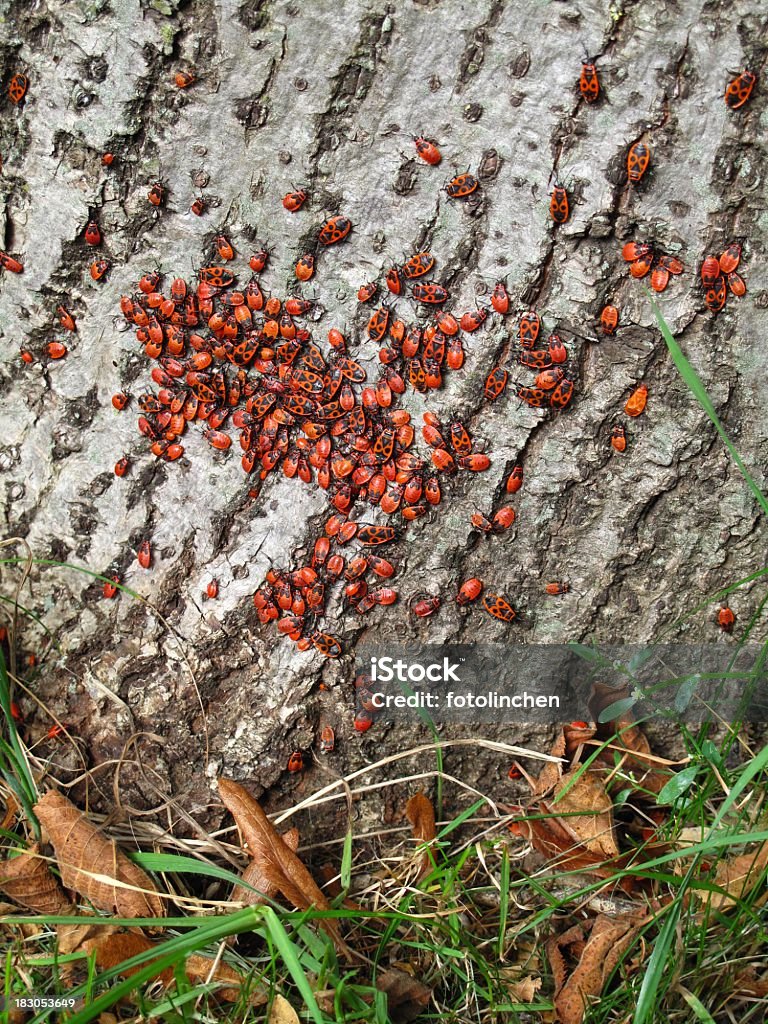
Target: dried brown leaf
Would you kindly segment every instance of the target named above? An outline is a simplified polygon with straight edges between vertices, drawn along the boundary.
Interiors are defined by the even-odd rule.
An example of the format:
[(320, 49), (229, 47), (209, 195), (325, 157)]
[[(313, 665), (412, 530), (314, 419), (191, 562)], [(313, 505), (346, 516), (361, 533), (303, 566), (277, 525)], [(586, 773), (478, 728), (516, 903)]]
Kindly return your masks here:
[(604, 784), (596, 773), (582, 768), (577, 768), (562, 777), (555, 787), (555, 799), (552, 806), (563, 827), (574, 834), (577, 840), (591, 852), (608, 859), (620, 855), (614, 833), (613, 804), (606, 792)]
[(428, 842), (436, 838), (436, 827), (434, 809), (431, 801), (423, 792), (419, 792), (409, 799), (406, 806), (406, 817), (413, 827), (414, 836), (417, 840)]
[(503, 968), (498, 972), (504, 985), (505, 991), (511, 1001), (522, 1003), (529, 1003), (533, 1001), (542, 984), (541, 977), (523, 974), (519, 966)]
[(395, 1024), (407, 1024), (418, 1016), (430, 1002), (432, 990), (417, 979), (404, 971), (393, 968), (377, 976), (376, 987), (387, 995), (387, 999), (389, 1016)]
[(162, 917), (166, 911), (151, 879), (118, 848), (115, 842), (105, 837), (68, 799), (54, 791), (48, 791), (33, 809), (53, 844), (64, 887), (73, 889), (99, 909), (123, 917)]
[[(590, 998), (600, 995), (607, 979), (635, 937), (645, 919), (639, 914), (627, 914), (612, 918), (602, 915), (582, 925), (576, 925), (561, 935), (549, 940), (546, 947), (555, 983), (554, 1004), (558, 1020), (563, 1024), (582, 1024)], [(567, 950), (571, 958), (575, 958), (579, 961), (570, 974), (563, 950)], [(589, 937), (585, 942), (585, 935), (589, 932)]]
[(765, 841), (753, 852), (724, 859), (718, 865), (714, 880), (715, 884), (726, 891), (726, 893), (711, 892), (699, 894), (716, 908), (730, 908), (753, 887), (768, 864), (768, 841)]
[[(230, 896), (230, 900), (244, 903), (246, 905), (258, 905), (275, 896), (279, 887), (265, 873), (259, 860), (252, 859), (242, 873), (242, 880), (247, 884), (235, 886)], [(294, 853), (297, 851), (299, 843), (299, 831), (295, 827), (283, 833), (281, 838)]]
[(589, 726), (582, 726), (573, 723), (563, 726), (550, 752), (555, 757), (563, 759), (566, 763), (544, 762), (533, 790), (535, 796), (539, 796), (549, 792), (556, 787), (568, 766), (574, 766), (580, 762), (576, 757), (584, 743), (595, 735), (595, 729)]
[[(96, 965), (102, 970), (117, 968), (128, 959), (154, 949), (156, 944), (139, 929), (101, 929), (100, 933), (83, 941), (79, 948), (89, 953), (95, 953)], [(211, 982), (224, 983), (223, 987), (216, 990), (216, 997), (229, 1002), (236, 1002), (241, 998), (244, 979), (239, 973), (227, 964), (193, 953), (186, 957), (184, 968), (187, 977), (192, 984)], [(159, 979), (166, 988), (174, 982), (174, 968), (168, 967), (152, 976)], [(250, 1005), (261, 1005), (267, 1000), (265, 994), (258, 989), (249, 991)], [(123, 976), (131, 976), (147, 965), (148, 961), (142, 965), (119, 970)]]
[(9, 858), (0, 865), (0, 890), (16, 902), (26, 908), (41, 914), (52, 915), (65, 915), (73, 911), (72, 905), (51, 871), (47, 860), (40, 855), (38, 844), (33, 844), (29, 849)]
[(289, 1001), (279, 994), (275, 994), (267, 1019), (267, 1024), (299, 1024), (299, 1017)]
[[(598, 724), (596, 734), (601, 741), (609, 741), (615, 736), (614, 744), (629, 751), (625, 763), (635, 769), (634, 774), (638, 787), (653, 793), (659, 793), (670, 777), (669, 773), (658, 769), (650, 758), (652, 754), (649, 742), (643, 731), (634, 721), (630, 715), (625, 715), (613, 721)], [(617, 688), (601, 683), (594, 683), (588, 704), (591, 712), (597, 722), (601, 712), (615, 702), (629, 697), (630, 691), (628, 686)], [(606, 751), (602, 757), (613, 768), (612, 751)], [(626, 785), (626, 780), (622, 779), (621, 786)]]
[[(260, 865), (265, 879), (272, 883), (281, 894), (300, 910), (316, 909), (325, 910), (330, 909), (330, 904), (303, 863), (278, 833), (257, 801), (240, 784), (222, 777), (218, 784), (222, 800), (235, 819), (244, 841), (244, 846)], [(342, 940), (337, 923), (333, 918), (318, 921), (345, 956), (352, 959), (355, 955)]]
[[(417, 841), (428, 844), (436, 838), (436, 829), (435, 814), (433, 804), (423, 792), (419, 792), (408, 800), (405, 811), (406, 817), (412, 826), (414, 835)], [(434, 866), (434, 859), (432, 850), (428, 849), (423, 852), (421, 859), (420, 876), (428, 873)]]

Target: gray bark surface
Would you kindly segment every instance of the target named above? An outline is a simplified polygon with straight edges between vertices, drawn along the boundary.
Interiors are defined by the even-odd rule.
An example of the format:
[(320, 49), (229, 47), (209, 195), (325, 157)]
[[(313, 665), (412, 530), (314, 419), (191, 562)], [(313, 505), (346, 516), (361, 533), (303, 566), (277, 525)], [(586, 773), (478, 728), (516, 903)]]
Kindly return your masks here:
[[(765, 375), (767, 107), (761, 80), (749, 104), (733, 113), (722, 102), (729, 71), (766, 68), (765, 19), (754, 2), (522, 3), (518, 0), (378, 2), (103, 3), (3, 3), (2, 82), (23, 69), (31, 81), (23, 110), (4, 102), (0, 133), (3, 249), (24, 258), (24, 274), (0, 276), (2, 493), (9, 534), (24, 537), (37, 556), (118, 572), (150, 605), (101, 599), (101, 584), (73, 570), (38, 569), (21, 601), (37, 612), (60, 646), (48, 654), (32, 687), (79, 736), (103, 794), (128, 738), (139, 732), (143, 771), (128, 765), (120, 776), (128, 804), (148, 807), (170, 792), (194, 816), (216, 801), (210, 786), (220, 771), (280, 794), (327, 780), (284, 774), (290, 750), (314, 747), (321, 720), (336, 726), (333, 769), (344, 772), (414, 740), (414, 730), (353, 731), (351, 654), (358, 641), (650, 640), (707, 596), (764, 565), (765, 533), (757, 506), (711, 424), (675, 371), (641, 287), (629, 277), (619, 250), (627, 239), (648, 239), (683, 259), (687, 269), (662, 295), (660, 306), (761, 486), (768, 447)], [(274, 473), (254, 500), (235, 453), (216, 455), (195, 428), (186, 434), (184, 462), (165, 466), (150, 455), (136, 429), (136, 395), (151, 388), (149, 363), (119, 318), (119, 300), (148, 269), (192, 279), (221, 230), (235, 245), (241, 274), (256, 238), (275, 246), (264, 282), (279, 296), (293, 289), (293, 262), (327, 214), (351, 216), (355, 229), (345, 243), (323, 254), (311, 289), (328, 312), (312, 330), (323, 346), (331, 325), (347, 332), (352, 353), (377, 377), (377, 349), (362, 332), (369, 312), (355, 301), (357, 288), (403, 255), (429, 247), (458, 311), (470, 309), (504, 276), (516, 313), (532, 305), (563, 335), (578, 371), (572, 407), (556, 417), (521, 405), (511, 391), (493, 406), (482, 400), (483, 381), (516, 332), (516, 314), (466, 338), (467, 362), (436, 394), (403, 396), (418, 431), (424, 409), (463, 418), (492, 457), (492, 470), (446, 481), (444, 503), (390, 547), (401, 602), (360, 617), (335, 596), (323, 628), (343, 639), (347, 653), (339, 664), (305, 653), (257, 621), (251, 598), (269, 568), (302, 565), (330, 510), (324, 492)], [(714, 317), (704, 309), (697, 277), (700, 260), (741, 239), (748, 294)], [(498, 503), (505, 474), (519, 460), (526, 469), (514, 528), (483, 540), (470, 529), (470, 514)], [(461, 611), (453, 600), (458, 582), (474, 574), (525, 612), (525, 625), (504, 626), (477, 609)], [(651, 389), (647, 414), (630, 424), (627, 455), (612, 455), (608, 437), (633, 386), (643, 380)], [(81, 238), (91, 210), (100, 222), (112, 271), (102, 284), (87, 275), (94, 253)], [(453, 756), (451, 771), (472, 783), (504, 772), (498, 755)], [(640, 188), (626, 191), (626, 148), (646, 133), (654, 154)], [(585, 52), (597, 60), (604, 98), (592, 108), (580, 101), (576, 84)], [(570, 187), (573, 216), (556, 230), (547, 211), (552, 172)], [(468, 166), (482, 179), (477, 199), (452, 204), (440, 186)], [(443, 608), (425, 623), (408, 616), (408, 599), (423, 590), (444, 596)], [(674, 636), (717, 639), (712, 605), (692, 617)], [(411, 136), (422, 133), (440, 142), (444, 163), (432, 169), (415, 158)], [(742, 624), (758, 609), (760, 583), (740, 589), (730, 602)], [(613, 339), (597, 334), (594, 321), (608, 301), (620, 308), (623, 327)], [(310, 203), (295, 216), (279, 202), (292, 184), (309, 186)], [(53, 310), (61, 302), (77, 317), (77, 336), (58, 331)], [(156, 558), (150, 573), (136, 566), (135, 546), (148, 536)], [(193, 65), (201, 78), (190, 90), (175, 89), (173, 72)], [(43, 349), (55, 337), (69, 344), (68, 358), (51, 364)], [(158, 212), (145, 199), (156, 179), (168, 186), (167, 201)], [(116, 414), (109, 397), (123, 387), (134, 396), (130, 410)], [(21, 641), (25, 651), (44, 643), (40, 629), (28, 622)], [(547, 599), (543, 585), (567, 579), (571, 595)], [(198, 219), (188, 205), (202, 191), (210, 209)], [(123, 480), (111, 468), (124, 453), (134, 464)], [(510, 354), (505, 365), (521, 384), (531, 380)], [(74, 779), (80, 768), (62, 753), (60, 775)], [(220, 580), (217, 601), (201, 598), (210, 577)], [(20, 344), (36, 353), (32, 367), (18, 361)], [(19, 573), (5, 570), (3, 594), (11, 594)], [(380, 513), (358, 508), (356, 518), (383, 522)], [(397, 305), (406, 320), (416, 312), (407, 298)], [(109, 171), (99, 161), (108, 149), (117, 155)], [(531, 738), (505, 730), (509, 743)]]

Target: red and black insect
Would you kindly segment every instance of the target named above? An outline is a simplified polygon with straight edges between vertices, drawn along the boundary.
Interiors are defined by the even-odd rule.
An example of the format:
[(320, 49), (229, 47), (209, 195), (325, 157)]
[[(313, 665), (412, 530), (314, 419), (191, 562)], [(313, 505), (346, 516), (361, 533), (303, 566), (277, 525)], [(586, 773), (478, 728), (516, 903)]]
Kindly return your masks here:
[(724, 250), (719, 259), (719, 267), (723, 274), (730, 274), (736, 270), (740, 262), (742, 249), (740, 243), (732, 243)]
[(310, 640), (313, 646), (321, 653), (330, 658), (336, 658), (340, 656), (342, 652), (342, 647), (339, 641), (331, 635), (318, 631), (311, 634)]
[(301, 281), (305, 281), (310, 280), (314, 273), (315, 265), (315, 259), (312, 254), (306, 253), (299, 257), (295, 264), (294, 270), (296, 278)]
[(497, 281), (491, 294), (491, 304), (495, 312), (503, 315), (509, 312), (510, 299), (504, 281)]
[(657, 265), (653, 270), (651, 276), (651, 286), (653, 290), (660, 293), (666, 289), (670, 276), (669, 271), (661, 265)]
[(342, 215), (336, 215), (328, 220), (320, 231), (318, 239), (321, 244), (326, 246), (337, 243), (344, 239), (349, 233), (352, 227), (352, 223), (350, 219)]
[(456, 600), (459, 606), (463, 607), (477, 600), (483, 591), (484, 585), (481, 579), (476, 577), (466, 580), (459, 589)]
[(442, 158), (440, 151), (436, 145), (422, 136), (414, 136), (414, 141), (418, 156), (425, 162), (431, 165), (435, 165), (439, 164)]
[(569, 201), (567, 191), (564, 187), (556, 182), (551, 193), (549, 210), (552, 220), (559, 224), (565, 223), (569, 219), (570, 213)]
[(679, 275), (683, 273), (684, 269), (684, 264), (676, 257), (665, 254), (663, 254), (658, 257), (658, 265), (667, 271), (672, 275)]
[(701, 277), (703, 286), (707, 289), (712, 288), (717, 280), (721, 273), (720, 262), (718, 258), (713, 256), (707, 256), (704, 260), (701, 267)]
[(325, 725), (322, 729), (320, 737), (320, 749), (322, 753), (329, 753), (333, 751), (335, 747), (335, 734), (333, 728), (329, 725)]
[(155, 182), (151, 187), (147, 195), (148, 200), (153, 206), (158, 207), (162, 204), (165, 196), (165, 189), (161, 182)]
[(393, 527), (381, 526), (362, 526), (358, 533), (358, 541), (365, 547), (374, 547), (389, 543), (395, 540), (397, 536), (397, 532)]
[(717, 617), (717, 623), (724, 632), (728, 633), (732, 632), (736, 617), (732, 610), (728, 606), (723, 606), (719, 611)]
[(378, 285), (374, 282), (369, 282), (360, 287), (357, 294), (358, 301), (365, 303), (369, 302), (375, 295), (378, 289)]
[(611, 439), (611, 445), (617, 452), (622, 453), (626, 450), (627, 444), (626, 430), (623, 425), (617, 424), (612, 428)]
[(421, 252), (411, 256), (406, 260), (401, 269), (404, 277), (409, 280), (423, 276), (431, 270), (435, 263), (434, 257), (428, 252)]
[(222, 261), (227, 262), (233, 260), (235, 255), (233, 247), (225, 235), (220, 235), (215, 238), (214, 243), (219, 257)]
[(503, 393), (506, 388), (508, 380), (508, 372), (502, 368), (497, 366), (491, 372), (486, 379), (484, 387), (484, 394), (487, 401), (496, 401)]
[(400, 269), (396, 266), (392, 266), (388, 271), (386, 275), (385, 282), (388, 289), (393, 295), (401, 295), (403, 284)]
[(600, 323), (603, 334), (610, 336), (615, 334), (619, 320), (619, 312), (616, 306), (607, 305), (602, 310), (600, 316)]
[(84, 235), (84, 239), (87, 244), (95, 247), (101, 244), (102, 238), (101, 232), (97, 221), (92, 219), (88, 223), (85, 229)]
[(442, 286), (433, 282), (419, 282), (412, 287), (412, 297), (421, 303), (434, 305), (444, 303), (449, 297), (449, 292)]
[(439, 596), (421, 598), (416, 600), (411, 603), (410, 608), (412, 612), (416, 617), (423, 618), (429, 617), (435, 613), (441, 605), (441, 600)]
[(754, 87), (757, 78), (757, 74), (745, 69), (738, 76), (729, 82), (726, 88), (724, 97), (726, 105), (731, 109), (738, 109), (746, 103), (750, 96)]
[(91, 277), (95, 282), (103, 279), (109, 269), (109, 264), (107, 260), (103, 259), (99, 259), (92, 262), (89, 267), (89, 272)]
[(588, 59), (582, 63), (581, 75), (579, 79), (579, 86), (580, 94), (589, 105), (597, 101), (599, 97), (599, 79), (596, 67), (593, 61)]
[(484, 324), (488, 316), (488, 309), (480, 307), (475, 310), (466, 312), (462, 315), (459, 321), (460, 328), (465, 332), (470, 333), (476, 331)]
[(529, 311), (522, 316), (519, 328), (519, 334), (521, 346), (525, 349), (532, 349), (539, 335), (541, 323), (539, 316), (535, 311)]
[(63, 305), (59, 305), (56, 310), (61, 326), (66, 330), (72, 332), (76, 332), (76, 323), (74, 318), (70, 312)]
[(225, 288), (230, 286), (234, 280), (234, 273), (225, 267), (213, 266), (209, 266), (199, 269), (198, 274), (200, 281), (215, 288)]
[(22, 273), (24, 268), (23, 264), (11, 256), (4, 252), (0, 251), (0, 265), (7, 271), (18, 274)]
[(452, 178), (444, 188), (449, 198), (464, 198), (477, 190), (479, 184), (478, 180), (467, 171)]
[(515, 493), (522, 487), (524, 478), (523, 467), (517, 464), (513, 469), (506, 481), (505, 486), (506, 492), (510, 494)]
[(519, 355), (518, 360), (521, 365), (534, 370), (543, 370), (552, 366), (554, 361), (550, 352), (546, 349), (532, 350), (523, 350)]
[(743, 297), (746, 293), (746, 283), (740, 275), (734, 271), (727, 274), (727, 282), (732, 294), (738, 297)]
[(386, 334), (390, 323), (391, 311), (387, 304), (375, 309), (369, 320), (366, 328), (368, 336), (372, 340), (378, 342), (382, 340)]
[(562, 596), (568, 594), (570, 591), (570, 584), (566, 582), (552, 582), (545, 585), (545, 593), (551, 596)]
[(188, 88), (198, 80), (193, 68), (185, 71), (177, 71), (174, 75), (174, 82), (177, 88), (182, 89)]
[(622, 255), (625, 261), (630, 262), (643, 258), (652, 253), (652, 248), (648, 243), (628, 242), (622, 247)]
[(498, 594), (487, 592), (483, 598), (483, 605), (488, 614), (504, 622), (511, 623), (518, 615), (507, 599), (503, 596)]
[(549, 397), (544, 389), (532, 388), (522, 385), (517, 387), (516, 396), (533, 408), (544, 408), (548, 403)]
[(705, 292), (705, 304), (711, 312), (718, 312), (724, 307), (727, 296), (727, 291), (725, 278), (720, 274)]
[(650, 147), (641, 142), (636, 142), (630, 148), (627, 155), (627, 165), (628, 179), (631, 184), (638, 184), (646, 172), (650, 163), (651, 153)]
[(282, 203), (283, 207), (290, 212), (298, 212), (306, 200), (307, 194), (304, 189), (297, 189), (283, 196)]
[(574, 382), (564, 377), (550, 394), (550, 405), (555, 408), (563, 409), (569, 404), (573, 396), (574, 390)]
[(13, 75), (9, 82), (7, 92), (12, 103), (19, 105), (26, 95), (29, 83), (27, 76), (20, 72)]
[(287, 763), (287, 771), (290, 773), (296, 773), (301, 772), (304, 768), (304, 759), (301, 751), (293, 751), (290, 756)]

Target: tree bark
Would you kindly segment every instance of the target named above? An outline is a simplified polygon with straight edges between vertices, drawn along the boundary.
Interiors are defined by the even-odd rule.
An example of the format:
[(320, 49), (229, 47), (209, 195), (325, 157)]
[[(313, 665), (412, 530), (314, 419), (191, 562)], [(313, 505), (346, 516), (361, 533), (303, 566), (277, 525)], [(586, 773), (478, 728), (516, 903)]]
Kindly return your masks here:
[[(0, 131), (3, 249), (24, 258), (24, 274), (0, 277), (3, 489), (10, 534), (26, 539), (35, 555), (120, 575), (152, 608), (125, 595), (105, 602), (98, 582), (74, 570), (39, 567), (22, 598), (56, 638), (31, 687), (80, 737), (102, 794), (129, 737), (142, 732), (120, 777), (127, 803), (148, 808), (171, 794), (193, 816), (203, 812), (220, 771), (279, 794), (315, 784), (284, 773), (290, 751), (315, 747), (321, 721), (337, 728), (333, 769), (343, 772), (414, 741), (414, 729), (353, 730), (352, 654), (359, 640), (457, 642), (649, 641), (714, 593), (764, 564), (765, 530), (757, 505), (711, 424), (671, 363), (644, 291), (628, 274), (620, 249), (626, 240), (648, 240), (686, 264), (658, 301), (746, 462), (762, 486), (768, 446), (763, 338), (767, 321), (765, 87), (760, 79), (750, 102), (735, 112), (722, 102), (729, 71), (765, 69), (766, 19), (751, 2), (523, 3), (519, 0), (440, 0), (193, 3), (157, 2), (4, 4), (3, 81), (23, 69), (31, 82), (23, 109), (6, 102)], [(215, 454), (196, 429), (186, 435), (183, 462), (167, 465), (153, 458), (136, 430), (136, 396), (151, 389), (150, 365), (119, 317), (119, 299), (153, 268), (191, 280), (221, 231), (235, 244), (241, 274), (257, 238), (275, 247), (263, 281), (280, 297), (294, 288), (293, 264), (327, 214), (349, 215), (354, 232), (320, 260), (313, 288), (326, 313), (311, 329), (323, 347), (328, 328), (338, 326), (373, 380), (380, 368), (356, 289), (408, 253), (429, 248), (457, 311), (475, 308), (504, 277), (515, 312), (466, 337), (467, 362), (436, 392), (403, 396), (418, 432), (426, 408), (448, 421), (459, 415), (492, 457), (492, 469), (446, 482), (442, 506), (408, 528), (388, 554), (398, 565), (399, 603), (361, 617), (334, 595), (323, 628), (343, 639), (346, 654), (338, 663), (295, 647), (257, 619), (251, 598), (268, 569), (303, 565), (331, 510), (321, 489), (272, 473), (254, 500), (235, 454)], [(576, 399), (559, 415), (528, 408), (508, 393), (493, 405), (483, 399), (484, 378), (502, 357), (515, 383), (532, 383), (513, 357), (517, 317), (530, 306), (566, 341), (575, 373)], [(697, 273), (701, 259), (741, 240), (748, 294), (715, 317), (705, 310)], [(510, 596), (525, 621), (509, 626), (455, 605), (457, 585), (469, 575)], [(469, 526), (471, 513), (499, 506), (505, 474), (520, 461), (526, 470), (513, 529), (484, 539)], [(473, 784), (505, 770), (497, 753), (451, 754), (451, 771)], [(626, 188), (626, 150), (643, 136), (653, 150), (650, 170), (637, 188)], [(464, 204), (450, 201), (441, 186), (468, 167), (481, 179), (479, 193)], [(602, 98), (593, 107), (581, 101), (576, 83), (586, 54), (598, 65)], [(717, 639), (713, 606), (695, 613), (673, 636)], [(557, 228), (549, 217), (549, 191), (556, 177), (570, 192), (572, 217)], [(444, 596), (440, 613), (423, 623), (408, 615), (408, 600), (424, 591)], [(650, 388), (648, 411), (635, 422), (623, 417), (623, 402), (641, 380)], [(756, 611), (762, 592), (759, 580), (730, 599), (741, 624)], [(412, 135), (436, 139), (445, 158), (435, 169), (416, 159)], [(596, 320), (607, 302), (620, 308), (621, 328), (613, 338), (601, 335)], [(311, 199), (299, 214), (286, 213), (279, 200), (292, 186), (306, 185)], [(39, 651), (46, 641), (37, 623), (25, 619), (20, 648)], [(628, 423), (627, 454), (613, 454), (608, 440), (614, 422)], [(54, 310), (61, 302), (78, 319), (76, 336), (58, 330)], [(135, 547), (149, 538), (156, 559), (149, 573), (136, 566)], [(83, 229), (93, 215), (105, 236), (98, 251), (84, 244)], [(95, 254), (113, 263), (105, 282), (93, 282), (87, 271)], [(69, 345), (67, 358), (51, 363), (44, 348), (54, 338)], [(123, 388), (133, 396), (129, 411), (116, 414), (109, 397)], [(164, 206), (149, 206), (146, 192), (156, 180), (167, 188)], [(572, 589), (563, 599), (545, 596), (544, 583), (565, 580)], [(199, 81), (179, 91), (173, 73), (195, 67)], [(125, 453), (134, 463), (125, 479), (114, 477), (112, 466)], [(506, 729), (483, 731), (520, 744), (532, 736)], [(3, 594), (12, 595), (19, 570), (5, 570)], [(198, 219), (188, 209), (201, 192), (209, 209)], [(202, 599), (210, 578), (220, 581), (217, 600)], [(408, 298), (396, 304), (405, 320), (417, 314)], [(18, 361), (20, 344), (35, 354), (33, 366)], [(354, 517), (384, 521), (361, 505)]]

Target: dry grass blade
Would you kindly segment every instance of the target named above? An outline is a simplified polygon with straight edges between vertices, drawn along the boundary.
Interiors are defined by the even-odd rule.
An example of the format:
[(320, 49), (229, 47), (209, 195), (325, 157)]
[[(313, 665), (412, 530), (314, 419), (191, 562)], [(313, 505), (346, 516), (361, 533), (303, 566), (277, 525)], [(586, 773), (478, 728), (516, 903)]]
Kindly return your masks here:
[[(301, 910), (317, 909), (330, 910), (330, 904), (303, 863), (276, 830), (259, 804), (243, 787), (229, 779), (221, 778), (218, 784), (222, 800), (235, 819), (244, 841), (244, 846), (261, 868), (264, 878), (295, 907)], [(339, 950), (351, 958), (353, 953), (342, 940), (337, 923), (332, 919), (323, 919), (319, 923), (331, 937)]]
[[(406, 817), (412, 826), (415, 839), (422, 843), (431, 843), (436, 837), (436, 827), (434, 807), (429, 799), (423, 792), (419, 792), (408, 800), (405, 811)], [(434, 867), (434, 858), (431, 849), (425, 849), (421, 858), (420, 878)]]
[(46, 831), (54, 848), (64, 887), (73, 889), (99, 909), (123, 917), (164, 917), (164, 905), (148, 875), (129, 860), (113, 841), (106, 838), (68, 799), (54, 791), (50, 791), (34, 806), (35, 813)]
[(39, 846), (34, 844), (17, 856), (8, 859), (0, 865), (0, 889), (10, 898), (24, 907), (41, 914), (50, 915), (65, 915), (72, 912), (72, 906), (50, 869), (46, 859), (39, 855)]

